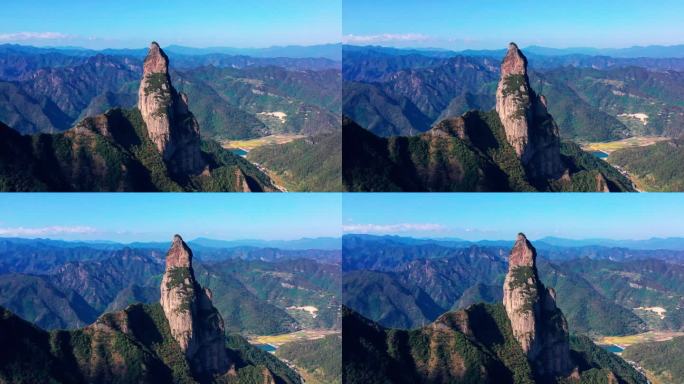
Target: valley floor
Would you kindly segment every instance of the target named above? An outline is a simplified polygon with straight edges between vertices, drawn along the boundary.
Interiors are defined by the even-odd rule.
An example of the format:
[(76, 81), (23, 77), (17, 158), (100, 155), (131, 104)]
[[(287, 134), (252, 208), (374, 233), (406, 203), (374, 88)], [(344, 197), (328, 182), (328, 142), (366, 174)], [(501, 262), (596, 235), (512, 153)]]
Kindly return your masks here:
[[(275, 134), (254, 139), (244, 140), (227, 140), (221, 142), (221, 146), (236, 153), (245, 158), (249, 151), (262, 146), (275, 144), (280, 145), (288, 143), (298, 139), (304, 138), (307, 136), (294, 134)], [(288, 191), (283, 182), (276, 174), (262, 165), (251, 161), (249, 161), (261, 171), (269, 176), (273, 185), (282, 192), (288, 192)]]
[(601, 151), (606, 153), (609, 155), (614, 151), (621, 149), (647, 146), (655, 144), (662, 141), (666, 141), (671, 139), (661, 136), (636, 136), (620, 140), (607, 142), (596, 142), (580, 143), (583, 150), (591, 152), (592, 151)]
[[(273, 353), (281, 346), (286, 343), (313, 340), (318, 340), (330, 335), (341, 335), (340, 330), (320, 329), (307, 329), (294, 332), (277, 335), (252, 336), (247, 339), (252, 344), (258, 346), (263, 349)], [(318, 376), (316, 372), (310, 372), (306, 369), (297, 365), (293, 362), (283, 358), (281, 355), (277, 357), (292, 369), (296, 371), (302, 378), (304, 383), (311, 384), (326, 384)], [(267, 348), (262, 348), (263, 346), (267, 346)]]
[(662, 341), (666, 341), (679, 336), (684, 336), (684, 332), (670, 331), (648, 331), (648, 332), (637, 334), (622, 336), (605, 336), (594, 339), (597, 344), (610, 345), (616, 345), (623, 349), (631, 345), (649, 342)]
[(277, 144), (285, 144), (298, 139), (304, 138), (307, 136), (294, 134), (275, 134), (266, 136), (254, 139), (244, 140), (226, 140), (221, 142), (222, 147), (229, 150), (238, 149), (248, 152), (253, 149), (266, 145)]
[(637, 136), (624, 139), (607, 142), (594, 142), (580, 143), (582, 150), (589, 152), (602, 152), (606, 154), (606, 158), (602, 158), (609, 163), (632, 182), (634, 189), (640, 192), (648, 190), (648, 186), (646, 182), (630, 174), (623, 168), (611, 163), (609, 160), (609, 155), (613, 152), (621, 149), (643, 147), (653, 145), (659, 142), (670, 140), (670, 138), (658, 136)]
[[(684, 332), (670, 331), (648, 331), (648, 332), (637, 334), (621, 336), (607, 336), (599, 337), (594, 339), (595, 343), (599, 345), (613, 345), (619, 347), (620, 350), (624, 350), (627, 346), (649, 342), (659, 342), (671, 340), (673, 337), (684, 336)], [(664, 382), (654, 373), (644, 368), (634, 361), (624, 359), (626, 361), (645, 376), (651, 384), (665, 384), (670, 382)], [(621, 355), (618, 351), (616, 354)]]
[(321, 329), (307, 329), (294, 332), (277, 335), (265, 335), (261, 336), (257, 335), (248, 337), (248, 341), (252, 344), (261, 344), (259, 345), (267, 344), (277, 348), (286, 343), (295, 341), (314, 340), (320, 339), (326, 336), (340, 333), (339, 330)]

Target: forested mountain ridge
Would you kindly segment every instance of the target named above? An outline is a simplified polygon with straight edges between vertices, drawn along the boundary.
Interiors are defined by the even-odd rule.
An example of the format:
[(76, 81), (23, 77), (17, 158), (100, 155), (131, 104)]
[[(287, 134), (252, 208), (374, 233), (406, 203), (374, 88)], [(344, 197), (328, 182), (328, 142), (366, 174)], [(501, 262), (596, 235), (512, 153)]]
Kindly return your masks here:
[(250, 345), (239, 335), (226, 336), (223, 319), (213, 305), (210, 292), (195, 281), (192, 265), (192, 253), (180, 237), (176, 236), (173, 244), (166, 257), (166, 268), (161, 284), (161, 304), (144, 305), (140, 304), (128, 306), (125, 310), (101, 315), (94, 324), (78, 330), (46, 332), (19, 318), (3, 308), (0, 322), (2, 343), (13, 351), (0, 355), (0, 375), (3, 380), (20, 383), (55, 381), (69, 383), (83, 383), (96, 381), (119, 382), (171, 382), (230, 383), (279, 382), (294, 384), (302, 382), (298, 375), (275, 357)]
[[(577, 191), (634, 191), (631, 183), (625, 176), (608, 164), (583, 151), (575, 143), (561, 143), (558, 127), (547, 109), (548, 100), (533, 90), (527, 71), (527, 59), (513, 42), (502, 64), (501, 76), (496, 90), (496, 112), (469, 111), (461, 116), (444, 119), (425, 132), (411, 136), (378, 137), (347, 117), (343, 120), (343, 184), (348, 191)], [(351, 102), (343, 107), (363, 111), (364, 107)], [(419, 79), (410, 84), (421, 84)]]
[(168, 69), (168, 58), (154, 41), (144, 63), (143, 79), (139, 87), (137, 108), (129, 110), (113, 109), (102, 115), (85, 119), (65, 133), (23, 136), (0, 123), (1, 146), (0, 159), (0, 190), (15, 191), (177, 191), (189, 190), (212, 191), (271, 191), (275, 189), (268, 177), (254, 165), (221, 147), (215, 141), (201, 141), (198, 122), (188, 107), (188, 96), (172, 87)]
[(531, 383), (535, 382), (556, 383), (576, 382), (585, 383), (603, 382), (646, 383), (646, 379), (622, 359), (596, 346), (586, 337), (570, 337), (563, 313), (555, 307), (556, 293), (551, 289), (546, 289), (538, 278), (536, 266), (536, 252), (522, 234), (508, 257), (509, 267), (503, 285), (503, 305), (475, 304), (461, 310), (444, 313), (431, 324), (408, 330), (386, 328), (346, 307), (343, 313), (343, 376), (345, 382), (434, 383), (446, 382), (483, 383)]

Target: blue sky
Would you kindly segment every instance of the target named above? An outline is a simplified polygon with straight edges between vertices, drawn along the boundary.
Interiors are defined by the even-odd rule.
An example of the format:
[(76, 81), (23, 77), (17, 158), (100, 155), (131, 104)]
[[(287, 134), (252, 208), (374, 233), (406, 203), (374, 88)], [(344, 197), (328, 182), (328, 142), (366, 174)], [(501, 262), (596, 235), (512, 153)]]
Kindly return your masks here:
[(343, 223), (345, 233), (365, 233), (381, 235), (388, 234), (418, 237), (456, 237), (471, 240), (514, 240), (517, 232), (524, 232), (531, 239), (552, 236), (578, 239), (595, 238), (628, 239), (645, 239), (653, 237), (684, 237), (684, 194), (590, 194), (515, 193), (413, 194), (356, 194), (343, 195)]
[(225, 194), (162, 193), (154, 194), (119, 193), (51, 194), (30, 193), (26, 194), (3, 194), (0, 199), (0, 236), (35, 237), (74, 240), (165, 241), (178, 232), (185, 238), (207, 237), (226, 240), (249, 239), (271, 240), (326, 236), (340, 236), (342, 232), (349, 233), (391, 234), (417, 237), (512, 240), (518, 232), (525, 232), (531, 239), (552, 236), (580, 239), (590, 238), (643, 239), (654, 237), (684, 237), (684, 194), (640, 194), (458, 193), (415, 194), (411, 193), (375, 193)]
[(575, 47), (621, 48), (636, 45), (648, 45), (652, 44), (671, 45), (684, 43), (682, 26), (684, 11), (684, 2), (680, 0), (661, 0), (655, 1), (633, 0), (550, 0), (546, 1), (528, 0), (499, 1), (493, 0), (374, 0), (344, 0), (343, 13), (343, 33), (345, 42), (363, 45), (368, 44), (403, 47), (433, 47), (453, 49), (489, 49), (506, 48), (508, 41), (516, 41), (520, 46), (539, 45), (558, 48)]
[(48, 238), (74, 240), (111, 240), (124, 242), (145, 241), (167, 241), (177, 232), (188, 240), (200, 237), (229, 240), (245, 239), (284, 240), (306, 237), (341, 236), (341, 194), (307, 193), (303, 194), (171, 193), (139, 194), (129, 193), (42, 194), (38, 193), (18, 194), (5, 194), (0, 197), (0, 236), (9, 237)]
[(243, 47), (266, 47), (276, 45), (307, 45), (339, 42), (341, 35), (341, 0), (255, 0), (251, 1), (219, 0), (186, 1), (176, 0), (155, 1), (139, 0), (96, 1), (82, 0), (3, 0), (0, 21), (0, 43), (15, 43), (44, 46), (57, 46), (70, 45), (91, 48), (143, 48), (155, 39), (163, 46), (175, 44), (197, 47), (220, 46)]

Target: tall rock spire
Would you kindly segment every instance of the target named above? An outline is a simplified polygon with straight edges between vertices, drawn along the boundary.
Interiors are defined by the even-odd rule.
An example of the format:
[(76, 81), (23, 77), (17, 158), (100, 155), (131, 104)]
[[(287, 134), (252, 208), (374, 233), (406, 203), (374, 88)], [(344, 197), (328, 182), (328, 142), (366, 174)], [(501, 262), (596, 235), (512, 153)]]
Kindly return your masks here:
[(553, 119), (546, 109), (545, 99), (537, 95), (530, 86), (527, 70), (527, 59), (514, 43), (510, 43), (507, 53), (501, 65), (501, 75), (496, 94), (496, 109), (505, 131), (507, 139), (525, 167), (530, 177), (534, 179), (551, 179), (559, 177), (564, 172), (560, 156), (560, 142), (558, 128)]
[(503, 302), (513, 330), (513, 335), (518, 342), (530, 361), (535, 367), (535, 372), (542, 377), (564, 376), (570, 373), (573, 368), (570, 353), (568, 329), (566, 320), (561, 311), (556, 307), (555, 291), (551, 288), (546, 289), (539, 279), (536, 264), (536, 250), (526, 238), (524, 234), (520, 233), (509, 256), (509, 268), (504, 282), (503, 293)]
[(204, 289), (196, 282), (192, 265), (192, 252), (179, 235), (174, 235), (173, 243), (166, 256), (166, 270), (162, 279), (161, 288), (161, 304), (170, 327), (171, 333), (182, 349), (194, 372), (199, 375), (214, 374), (224, 374), (229, 368), (230, 363), (225, 346), (225, 335), (223, 319), (211, 302), (211, 293), (208, 289)]
[(169, 61), (167, 56), (156, 42), (152, 42), (143, 65), (143, 75), (140, 85), (138, 96), (138, 107), (146, 124), (149, 138), (153, 142), (172, 172), (181, 175), (195, 174), (201, 172), (203, 165), (200, 149), (200, 141), (199, 126), (194, 116), (188, 109), (187, 96), (176, 91), (172, 85), (168, 71)]

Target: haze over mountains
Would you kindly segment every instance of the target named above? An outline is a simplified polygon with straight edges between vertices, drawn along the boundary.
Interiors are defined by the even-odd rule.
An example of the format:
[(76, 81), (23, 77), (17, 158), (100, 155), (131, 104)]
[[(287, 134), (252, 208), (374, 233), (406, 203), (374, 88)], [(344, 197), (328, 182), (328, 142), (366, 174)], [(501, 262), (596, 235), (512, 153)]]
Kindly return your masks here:
[[(163, 49), (171, 55), (185, 55), (192, 56), (216, 54), (235, 56), (246, 56), (262, 58), (323, 58), (333, 61), (341, 61), (341, 44), (322, 44), (305, 46), (299, 45), (275, 46), (264, 48), (205, 47), (201, 48), (178, 45), (168, 45)], [(39, 53), (60, 53), (72, 56), (93, 56), (97, 54), (144, 57), (147, 53), (147, 48), (136, 49), (132, 48), (95, 50), (78, 47), (38, 47), (16, 44), (0, 44), (0, 52), (6, 50), (12, 50), (16, 52)]]
[[(680, 251), (684, 250), (684, 237), (654, 237), (642, 240), (597, 238), (575, 239), (550, 236), (545, 236), (539, 238), (534, 241), (537, 248), (542, 249), (557, 247), (579, 248), (584, 247), (622, 248), (636, 250), (667, 250)], [(503, 247), (512, 246), (514, 242), (507, 240), (467, 240), (459, 238), (437, 237), (430, 237), (418, 238), (394, 235), (350, 234), (346, 236), (353, 236), (358, 238), (385, 239), (388, 241), (406, 244), (437, 243), (445, 246), (456, 247), (467, 247), (475, 245), (480, 246), (499, 246)]]
[[(201, 237), (186, 242), (196, 248), (214, 248), (223, 249), (241, 247), (266, 248), (274, 248), (286, 250), (305, 250), (312, 249), (335, 250), (341, 249), (341, 238), (329, 237), (305, 238), (290, 240), (263, 240), (255, 239), (233, 240), (224, 240)], [(49, 246), (70, 248), (82, 246), (99, 249), (146, 248), (153, 248), (162, 249), (167, 246), (167, 242), (153, 242), (155, 241), (124, 243), (108, 240), (71, 241), (43, 238), (0, 237), (0, 241), (23, 243), (41, 243)]]
[[(523, 50), (529, 53), (531, 57), (538, 56), (568, 56), (572, 55), (601, 56), (619, 58), (684, 58), (684, 44), (678, 45), (659, 45), (637, 46), (622, 48), (607, 48), (579, 47), (557, 48), (534, 45), (524, 47)], [(387, 53), (402, 54), (419, 54), (427, 56), (442, 57), (446, 57), (459, 55), (476, 56), (489, 56), (499, 58), (503, 58), (506, 53), (506, 49), (485, 49), (477, 50), (473, 49), (459, 50), (453, 50), (434, 48), (398, 48), (375, 45), (354, 45), (346, 44), (343, 46), (351, 51), (363, 49), (376, 49)]]

